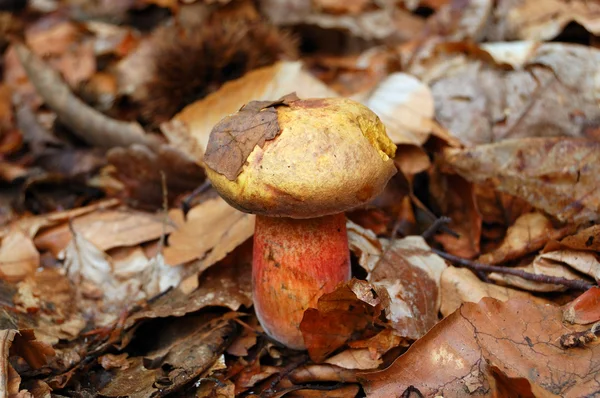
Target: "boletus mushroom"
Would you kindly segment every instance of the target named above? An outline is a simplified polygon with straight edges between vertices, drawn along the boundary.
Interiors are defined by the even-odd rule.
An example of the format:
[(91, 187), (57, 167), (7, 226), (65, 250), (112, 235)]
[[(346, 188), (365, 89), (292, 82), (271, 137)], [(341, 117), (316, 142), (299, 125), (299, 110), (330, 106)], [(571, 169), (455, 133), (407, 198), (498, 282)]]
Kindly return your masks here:
[(253, 101), (218, 123), (211, 132), (204, 159), (208, 176), (217, 192), (230, 204), (241, 211), (256, 214), (253, 253), (253, 297), (256, 314), (266, 333), (276, 340), (293, 349), (306, 349), (299, 326), (305, 309), (316, 306), (317, 299), (351, 277), (350, 260), (344, 212), (368, 202), (381, 192), (396, 170), (393, 160), (396, 147), (386, 134), (385, 126), (372, 111), (360, 103), (345, 98), (301, 99), (291, 94), (277, 101)]

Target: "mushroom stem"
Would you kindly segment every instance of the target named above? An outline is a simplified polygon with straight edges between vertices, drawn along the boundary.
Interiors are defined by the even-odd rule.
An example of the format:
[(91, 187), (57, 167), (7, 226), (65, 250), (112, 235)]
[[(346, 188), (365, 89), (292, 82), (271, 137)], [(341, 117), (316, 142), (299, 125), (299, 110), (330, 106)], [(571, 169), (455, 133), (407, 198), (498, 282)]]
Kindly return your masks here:
[(333, 215), (309, 219), (276, 218), (257, 215), (255, 227), (253, 255), (253, 291), (255, 311), (264, 331), (273, 338), (293, 349), (306, 349), (299, 326), (305, 310), (310, 307), (315, 307), (320, 296), (333, 290), (340, 283), (350, 279), (351, 274), (345, 214), (341, 213)]

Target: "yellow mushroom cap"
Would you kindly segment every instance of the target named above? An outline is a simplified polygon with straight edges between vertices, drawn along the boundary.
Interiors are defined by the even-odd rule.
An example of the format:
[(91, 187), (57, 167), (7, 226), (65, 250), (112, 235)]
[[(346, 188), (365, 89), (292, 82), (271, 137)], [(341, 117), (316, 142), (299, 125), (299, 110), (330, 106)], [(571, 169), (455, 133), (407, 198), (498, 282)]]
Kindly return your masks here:
[[(396, 171), (393, 159), (396, 147), (386, 134), (385, 126), (370, 109), (355, 101), (343, 98), (294, 100), (276, 108), (279, 133), (275, 138), (264, 141), (262, 146), (256, 145), (247, 158), (237, 177), (233, 180), (207, 166), (207, 173), (214, 187), (223, 198), (234, 207), (245, 212), (274, 217), (311, 218), (339, 213), (366, 203), (379, 194)], [(221, 151), (221, 156), (227, 156), (227, 151)], [(214, 129), (208, 143), (214, 138)]]

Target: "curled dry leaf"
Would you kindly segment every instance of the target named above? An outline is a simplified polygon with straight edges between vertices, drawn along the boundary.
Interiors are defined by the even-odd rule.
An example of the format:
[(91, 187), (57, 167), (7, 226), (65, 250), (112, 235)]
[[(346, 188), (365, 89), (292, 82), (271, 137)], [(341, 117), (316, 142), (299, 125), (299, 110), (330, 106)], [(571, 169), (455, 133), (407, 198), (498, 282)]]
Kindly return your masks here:
[(202, 271), (222, 259), (230, 252), (253, 235), (255, 216), (238, 211), (226, 203), (221, 197), (219, 196), (207, 200), (192, 208), (188, 213), (184, 221), (182, 210), (170, 210), (170, 216), (178, 226), (169, 238), (169, 246), (164, 249), (165, 262), (171, 265), (183, 264), (193, 260), (199, 260), (196, 271)]
[(223, 118), (238, 111), (241, 107), (251, 101), (270, 101), (274, 98), (279, 98), (295, 91), (300, 98), (315, 98), (334, 97), (338, 95), (320, 81), (303, 70), (301, 62), (280, 62), (271, 66), (257, 69), (246, 74), (242, 78), (225, 83), (219, 90), (191, 104), (185, 108), (170, 121), (161, 125), (161, 129), (173, 146), (185, 153), (198, 164), (202, 164), (204, 155), (212, 128)]
[[(551, 261), (546, 260), (538, 256), (533, 262), (525, 265), (520, 265), (513, 268), (519, 270), (532, 274), (551, 276), (564, 278), (568, 280), (574, 280), (581, 279), (581, 276), (565, 265)], [(526, 291), (537, 292), (552, 292), (563, 291), (567, 289), (564, 285), (556, 284), (546, 283), (524, 279), (518, 276), (514, 275), (499, 273), (490, 273), (488, 276), (490, 280), (521, 289)]]
[(217, 266), (210, 268), (200, 275), (198, 287), (187, 295), (179, 289), (173, 289), (153, 301), (144, 309), (131, 315), (124, 324), (128, 329), (140, 320), (145, 319), (172, 317), (181, 317), (209, 306), (215, 306), (226, 307), (233, 311), (237, 311), (242, 306), (250, 307), (252, 303), (251, 284), (251, 246), (245, 245), (225, 259)]
[(241, 171), (248, 157), (256, 146), (263, 147), (266, 141), (274, 139), (281, 131), (278, 121), (276, 108), (280, 106), (288, 106), (290, 102), (298, 100), (296, 94), (290, 94), (276, 101), (252, 101), (242, 107), (238, 112), (223, 119), (213, 127), (204, 156), (204, 163), (213, 170), (226, 176), (229, 180), (234, 181)]
[[(566, 237), (561, 240), (560, 241), (558, 246), (570, 249), (579, 250), (600, 251), (600, 225), (593, 225), (593, 226), (583, 229), (572, 235)], [(555, 246), (553, 243), (547, 246)]]
[(56, 71), (47, 65), (24, 45), (16, 43), (15, 50), (32, 83), (49, 108), (55, 111), (61, 120), (76, 134), (84, 141), (96, 146), (104, 148), (111, 148), (117, 146), (127, 146), (133, 144), (144, 144), (150, 146), (157, 146), (155, 138), (146, 134), (140, 125), (134, 122), (125, 122), (112, 119), (90, 107), (75, 96)]
[(498, 394), (493, 367), (498, 368), (508, 379), (523, 378), (541, 393), (563, 396), (584, 396), (597, 390), (596, 370), (594, 365), (600, 356), (600, 345), (565, 350), (560, 346), (559, 338), (566, 333), (581, 331), (585, 327), (562, 324), (562, 308), (550, 305), (540, 305), (528, 300), (515, 299), (504, 302), (485, 297), (479, 304), (467, 303), (437, 325), (388, 368), (382, 371), (358, 375), (369, 397), (385, 397), (401, 395), (411, 384), (425, 396), (442, 395), (447, 398), (464, 396), (465, 390), (470, 392), (469, 396), (480, 397)]
[(589, 324), (600, 321), (600, 287), (592, 287), (574, 300), (564, 306), (563, 313), (563, 319), (568, 322), (579, 324)]
[(0, 331), (0, 393), (5, 397), (11, 396), (19, 392), (19, 386), (21, 382), (21, 378), (9, 362), (10, 350), (12, 344), (15, 337), (18, 332), (17, 330), (6, 329)]
[(540, 249), (548, 242), (553, 239), (560, 239), (569, 232), (569, 228), (555, 228), (550, 219), (540, 212), (533, 212), (524, 214), (518, 218), (512, 226), (508, 228), (506, 235), (501, 245), (496, 249), (479, 257), (478, 261), (483, 263), (492, 264), (497, 264), (519, 258), (526, 254), (534, 252)]
[(595, 189), (600, 183), (600, 170), (596, 170), (600, 162), (600, 143), (584, 138), (529, 138), (506, 140), (496, 144), (481, 145), (466, 149), (449, 149), (445, 151), (443, 161), (467, 180), (479, 183), (491, 183), (495, 189), (523, 198), (536, 208), (543, 210), (564, 222), (582, 223), (600, 219), (600, 190)]
[(545, 301), (541, 299), (535, 299), (529, 293), (515, 289), (481, 281), (473, 272), (465, 268), (448, 267), (442, 274), (441, 281), (441, 294), (442, 302), (440, 310), (443, 316), (448, 316), (458, 309), (462, 304), (467, 302), (478, 303), (482, 298), (489, 297), (502, 301), (506, 301), (512, 298), (539, 300), (540, 303)]
[(381, 312), (380, 300), (376, 298), (371, 286), (368, 282), (352, 279), (351, 281), (338, 287), (333, 292), (322, 295), (319, 299), (316, 308), (307, 309), (300, 324), (300, 329), (311, 359), (316, 362), (321, 362), (330, 354), (342, 346), (355, 333), (360, 332), (374, 323)]
[(428, 331), (438, 320), (438, 312), (441, 304), (440, 295), (440, 282), (442, 271), (447, 267), (444, 260), (430, 251), (429, 247), (421, 237), (413, 236), (402, 239), (395, 240), (391, 243), (384, 239), (378, 240), (372, 232), (364, 229), (352, 222), (348, 222), (348, 229), (349, 243), (351, 250), (359, 256), (359, 264), (369, 272), (367, 279), (379, 297), (386, 315), (393, 329), (401, 336), (416, 340)]
[[(165, 264), (160, 254), (148, 260), (140, 249), (128, 258), (133, 266), (118, 273), (112, 258), (78, 233), (76, 231), (73, 238), (65, 250), (65, 266), (69, 277), (76, 287), (80, 299), (78, 303), (82, 312), (94, 318), (96, 326), (106, 326), (116, 320), (122, 312), (138, 300), (151, 298), (180, 283), (184, 271), (183, 267), (170, 267)], [(98, 304), (95, 300), (101, 300)]]
[(499, 3), (496, 9), (496, 25), (491, 27), (490, 35), (496, 40), (535, 40), (540, 41), (549, 40), (559, 35), (569, 23), (575, 22), (593, 34), (600, 35), (600, 7), (599, 3), (582, 0), (574, 0), (566, 2), (558, 0), (515, 0)]
[(411, 144), (419, 146), (424, 143), (433, 129), (434, 103), (433, 96), (430, 89), (413, 76), (403, 73), (393, 73), (381, 82), (364, 104), (375, 112), (385, 124), (387, 133), (395, 144)]
[[(432, 57), (428, 58), (423, 69), (413, 72), (423, 81), (430, 84), (435, 99), (437, 120), (463, 143), (471, 145), (496, 142), (512, 138), (563, 136), (579, 137), (583, 135), (582, 120), (596, 120), (600, 115), (600, 110), (597, 106), (598, 96), (598, 85), (596, 66), (600, 61), (600, 51), (593, 48), (568, 44), (550, 43), (515, 42), (511, 43), (494, 43), (478, 48), (466, 48), (460, 45), (440, 44)], [(473, 56), (464, 55), (464, 51), (473, 52)], [(506, 64), (512, 65), (514, 69), (507, 69)]]

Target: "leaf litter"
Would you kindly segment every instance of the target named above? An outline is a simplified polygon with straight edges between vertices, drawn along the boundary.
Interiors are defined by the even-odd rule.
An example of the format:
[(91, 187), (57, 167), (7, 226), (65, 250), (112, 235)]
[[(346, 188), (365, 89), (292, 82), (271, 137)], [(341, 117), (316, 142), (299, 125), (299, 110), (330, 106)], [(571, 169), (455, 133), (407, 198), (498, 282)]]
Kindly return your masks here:
[[(150, 1), (68, 5), (31, 2), (13, 12), (0, 11), (2, 82), (0, 86), (0, 175), (2, 182), (0, 245), (0, 392), (9, 397), (83, 396), (326, 396), (584, 396), (597, 392), (600, 276), (596, 152), (598, 134), (597, 11), (590, 2), (447, 0), (389, 2), (321, 0), (309, 3), (237, 0), (216, 2)], [(202, 167), (220, 149), (207, 146), (212, 127), (222, 126), (225, 147), (231, 130), (246, 137), (256, 131), (229, 116), (244, 106), (254, 114), (293, 91), (301, 98), (345, 96), (360, 101), (378, 114), (398, 149), (394, 160), (399, 172), (377, 199), (348, 213), (348, 235), (354, 279), (321, 296), (316, 307), (307, 309), (300, 326), (308, 352), (291, 351), (265, 335), (252, 308), (251, 271), (254, 216), (234, 210), (209, 187)], [(278, 134), (276, 126), (240, 143), (240, 156), (219, 165), (233, 179), (244, 166), (245, 154)]]

